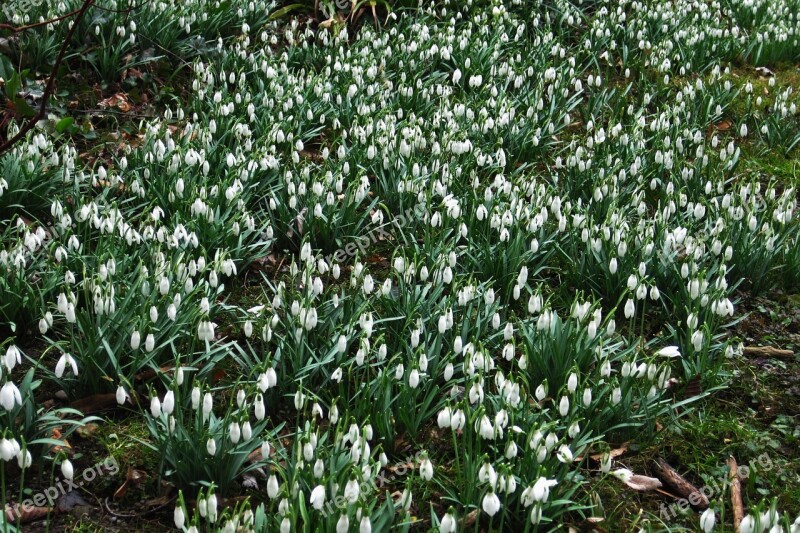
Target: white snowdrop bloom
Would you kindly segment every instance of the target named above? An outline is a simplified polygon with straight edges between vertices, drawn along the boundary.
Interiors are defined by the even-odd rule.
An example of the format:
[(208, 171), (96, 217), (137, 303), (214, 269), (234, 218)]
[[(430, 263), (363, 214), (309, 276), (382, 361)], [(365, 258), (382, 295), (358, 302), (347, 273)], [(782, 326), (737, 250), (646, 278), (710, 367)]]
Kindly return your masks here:
[(453, 515), (448, 512), (442, 518), (439, 527), (439, 531), (442, 533), (455, 533), (457, 528), (457, 523), (456, 519)]
[(309, 502), (315, 510), (322, 510), (325, 502), (326, 494), (325, 487), (322, 485), (317, 485), (312, 491), (310, 495)]
[(656, 352), (656, 355), (670, 358), (679, 357), (681, 356), (678, 346), (667, 346), (662, 348)]
[(445, 381), (449, 381), (453, 377), (454, 371), (454, 365), (451, 363), (447, 363), (444, 370), (443, 375)]
[(154, 335), (151, 333), (146, 336), (145, 343), (145, 349), (147, 352), (151, 352), (154, 350), (155, 344), (155, 340)]
[(701, 530), (705, 533), (710, 533), (713, 529), (715, 525), (716, 521), (716, 516), (715, 512), (712, 508), (708, 508), (701, 514), (700, 519), (700, 526)]
[(490, 490), (484, 497), (482, 501), (482, 508), (485, 513), (491, 517), (492, 517), (498, 512), (501, 507), (501, 503), (498, 497), (493, 490)]
[(568, 397), (563, 395), (559, 403), (559, 414), (563, 417), (565, 417), (569, 412), (570, 407), (570, 403)]
[(174, 411), (175, 403), (174, 392), (170, 389), (165, 395), (163, 400), (161, 404), (161, 409), (165, 414), (170, 415)]
[(691, 341), (695, 351), (699, 351), (702, 349), (704, 341), (704, 336), (702, 331), (696, 329), (691, 336)]
[(420, 476), (423, 480), (430, 481), (433, 476), (433, 467), (432, 463), (426, 455), (421, 461), (419, 467), (420, 472)]
[(630, 319), (634, 316), (635, 312), (635, 308), (634, 301), (630, 298), (628, 298), (625, 305), (624, 310), (624, 315), (626, 319)]
[(456, 431), (463, 429), (466, 422), (466, 416), (463, 410), (459, 409), (454, 411), (451, 417), (451, 428)]
[(753, 533), (756, 529), (756, 520), (753, 516), (748, 514), (741, 521), (739, 525), (739, 533)]
[(155, 418), (159, 418), (162, 413), (162, 408), (161, 403), (158, 397), (154, 396), (151, 400), (150, 409), (151, 415)]
[(612, 392), (612, 404), (615, 405), (619, 404), (621, 400), (621, 388), (619, 387), (615, 387)]
[(241, 437), (241, 428), (238, 422), (231, 422), (228, 429), (229, 437), (233, 444), (237, 444)]
[(73, 480), (74, 476), (74, 469), (72, 463), (66, 458), (61, 464), (61, 471), (65, 479)]
[(119, 405), (123, 405), (126, 401), (128, 396), (123, 386), (121, 385), (117, 388), (115, 396), (116, 400)]
[(136, 350), (140, 347), (141, 337), (139, 331), (135, 330), (132, 334), (131, 336), (130, 345), (132, 350)]
[(9, 372), (13, 370), (17, 364), (21, 363), (21, 353), (19, 349), (14, 345), (9, 345), (6, 350), (5, 355), (3, 359), (3, 363)]
[(576, 373), (572, 372), (569, 376), (567, 382), (567, 388), (570, 393), (574, 393), (577, 388), (578, 384), (578, 378)]

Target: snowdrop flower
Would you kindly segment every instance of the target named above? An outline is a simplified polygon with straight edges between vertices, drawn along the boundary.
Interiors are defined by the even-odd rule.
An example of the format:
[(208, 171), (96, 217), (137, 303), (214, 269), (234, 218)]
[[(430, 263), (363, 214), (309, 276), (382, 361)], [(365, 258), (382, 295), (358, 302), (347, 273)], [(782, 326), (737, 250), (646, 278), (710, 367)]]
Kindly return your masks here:
[(267, 484), (267, 494), (270, 499), (275, 499), (278, 495), (280, 486), (277, 478), (275, 474), (271, 474), (268, 479)]
[(161, 405), (161, 409), (165, 414), (169, 415), (173, 412), (175, 405), (174, 391), (170, 390), (165, 394), (163, 401)]
[(265, 405), (263, 400), (263, 396), (261, 394), (257, 394), (254, 403), (254, 413), (256, 417), (259, 421), (263, 420), (265, 416)]
[(426, 456), (422, 458), (419, 466), (421, 478), (427, 481), (433, 478), (433, 467), (432, 463), (429, 458)]
[(158, 397), (154, 396), (151, 400), (150, 410), (151, 414), (155, 418), (159, 418), (162, 413), (162, 408), (161, 403)]
[(202, 412), (204, 420), (208, 417), (212, 410), (213, 406), (213, 396), (209, 393), (205, 393), (203, 397)]
[(153, 351), (155, 346), (155, 339), (153, 334), (151, 333), (152, 334), (148, 334), (145, 340), (145, 349), (148, 353)]
[(451, 428), (456, 431), (461, 430), (464, 426), (466, 422), (466, 417), (464, 412), (462, 409), (458, 409), (452, 414), (451, 421)]
[(626, 319), (630, 319), (634, 316), (635, 310), (635, 306), (633, 300), (629, 298), (626, 302), (624, 309), (624, 315)]
[(139, 348), (141, 340), (141, 336), (138, 330), (136, 330), (132, 333), (131, 337), (130, 344), (132, 350), (136, 350)]
[(122, 385), (119, 385), (116, 391), (116, 400), (119, 405), (123, 405), (126, 401), (127, 397), (127, 393)]
[(61, 464), (61, 471), (65, 479), (72, 480), (74, 477), (74, 469), (72, 463), (66, 458)]
[(174, 510), (173, 518), (176, 528), (183, 530), (185, 523), (185, 515), (182, 504), (180, 502)]
[(755, 530), (755, 521), (754, 517), (748, 514), (744, 517), (740, 523), (739, 528), (739, 533), (753, 533)]
[(550, 488), (554, 487), (558, 482), (554, 479), (548, 479), (544, 477), (540, 477), (532, 487), (532, 499), (536, 502), (544, 502), (548, 501)]
[(562, 445), (559, 449), (556, 455), (559, 461), (563, 463), (573, 463), (573, 455), (571, 449), (566, 445)]
[(562, 397), (559, 404), (559, 414), (563, 417), (567, 417), (565, 416), (569, 413), (570, 405), (569, 400), (567, 396), (562, 396)]
[(309, 503), (317, 510), (322, 510), (325, 502), (325, 487), (322, 485), (317, 485), (312, 491), (309, 499)]
[(484, 497), (482, 503), (482, 508), (485, 513), (492, 517), (498, 512), (501, 507), (501, 503), (498, 497), (494, 492), (490, 490)]
[(10, 439), (2, 438), (0, 441), (0, 458), (7, 462), (14, 458), (17, 452), (16, 449), (18, 445), (14, 439)]
[(612, 404), (615, 405), (619, 404), (621, 400), (621, 388), (619, 387), (615, 387), (612, 392)]
[(678, 346), (667, 346), (662, 348), (656, 352), (656, 355), (670, 358), (679, 357), (681, 356)]
[(17, 364), (21, 363), (21, 353), (18, 348), (14, 345), (9, 345), (6, 351), (3, 361), (4, 364), (9, 371), (12, 371)]
[(413, 368), (409, 375), (409, 385), (412, 389), (416, 389), (419, 384), (420, 379), (420, 375), (418, 370)]
[(229, 425), (229, 438), (233, 444), (237, 444), (241, 437), (241, 429), (240, 425), (236, 422), (231, 422)]
[(704, 533), (710, 533), (713, 529), (715, 525), (716, 521), (716, 516), (714, 510), (711, 508), (707, 508), (702, 514), (700, 518), (700, 527)]
[(14, 383), (10, 381), (7, 381), (0, 390), (0, 403), (7, 411), (11, 411), (16, 404), (22, 405), (22, 401), (20, 392)]
[(55, 374), (57, 378), (61, 378), (63, 375), (67, 365), (69, 365), (74, 375), (77, 376), (78, 372), (77, 364), (74, 358), (69, 354), (63, 353), (57, 362), (55, 370)]
[(207, 451), (210, 456), (214, 456), (216, 452), (217, 448), (215, 440), (216, 439), (210, 438), (207, 441)]
[(455, 533), (457, 526), (457, 522), (454, 516), (451, 511), (448, 511), (442, 518), (439, 529), (440, 533)]

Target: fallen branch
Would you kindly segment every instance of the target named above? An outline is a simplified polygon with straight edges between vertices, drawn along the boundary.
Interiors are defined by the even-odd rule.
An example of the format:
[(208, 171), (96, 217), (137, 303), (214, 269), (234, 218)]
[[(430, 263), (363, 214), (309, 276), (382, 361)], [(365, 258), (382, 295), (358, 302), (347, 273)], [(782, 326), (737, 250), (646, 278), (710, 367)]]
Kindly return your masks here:
[(661, 458), (658, 458), (656, 465), (656, 474), (663, 482), (680, 496), (688, 501), (695, 509), (704, 510), (709, 507), (709, 500), (704, 494), (682, 476), (672, 467)]
[(94, 0), (84, 0), (80, 9), (76, 12), (75, 17), (62, 44), (50, 75), (42, 95), (41, 104), (36, 114), (26, 123), (21, 127), (17, 134), (4, 142), (0, 147), (0, 155), (9, 150), (12, 146), (26, 135), (29, 131), (33, 129), (38, 122), (44, 118), (46, 111), (48, 102), (55, 88), (55, 80), (69, 44), (83, 17), (94, 2)]
[(770, 346), (748, 346), (743, 349), (744, 355), (751, 357), (762, 357), (785, 358), (791, 358), (794, 356), (794, 352), (790, 350), (781, 349)]
[(734, 531), (739, 532), (739, 528), (744, 516), (744, 511), (741, 492), (741, 484), (738, 475), (738, 468), (737, 463), (734, 457), (730, 456), (728, 460), (729, 470), (730, 468), (731, 490), (731, 500), (733, 511), (733, 519)]

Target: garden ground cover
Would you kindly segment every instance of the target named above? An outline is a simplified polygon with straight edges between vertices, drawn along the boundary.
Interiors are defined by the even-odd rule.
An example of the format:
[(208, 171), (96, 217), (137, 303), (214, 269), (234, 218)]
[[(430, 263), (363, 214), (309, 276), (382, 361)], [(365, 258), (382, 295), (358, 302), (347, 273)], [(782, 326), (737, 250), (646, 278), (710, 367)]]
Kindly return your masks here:
[[(0, 14), (3, 140), (12, 138), (44, 101), (46, 114), (33, 130), (0, 155), (0, 449), (5, 530), (209, 530), (304, 531), (473, 530), (734, 531), (797, 531), (800, 496), (799, 430), (800, 228), (796, 214), (800, 139), (798, 1), (449, 2), (337, 6), (238, 1), (85, 2), (18, 2)], [(708, 494), (709, 504), (677, 511), (680, 493), (656, 480), (659, 457)], [(731, 455), (750, 471), (741, 477), (743, 517), (735, 517), (726, 461)], [(55, 64), (56, 93), (45, 86)], [(35, 500), (57, 486), (58, 497)], [(66, 479), (81, 486), (65, 492)]]

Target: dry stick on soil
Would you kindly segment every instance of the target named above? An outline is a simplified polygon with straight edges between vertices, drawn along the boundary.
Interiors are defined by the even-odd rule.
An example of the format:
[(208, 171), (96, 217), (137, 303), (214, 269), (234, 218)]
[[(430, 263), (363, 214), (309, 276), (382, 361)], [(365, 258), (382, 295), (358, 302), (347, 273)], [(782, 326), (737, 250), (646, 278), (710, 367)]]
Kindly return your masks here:
[(791, 358), (794, 356), (794, 352), (790, 350), (780, 349), (769, 346), (763, 346), (753, 347), (749, 346), (744, 348), (744, 355), (752, 357), (763, 357), (786, 358)]
[(730, 456), (728, 460), (729, 470), (730, 468), (731, 490), (731, 500), (733, 511), (733, 520), (734, 530), (738, 533), (741, 521), (743, 520), (744, 514), (741, 491), (741, 485), (738, 476), (738, 468), (736, 460), (733, 456)]
[(76, 14), (72, 24), (62, 44), (50, 75), (42, 95), (41, 104), (37, 112), (15, 135), (0, 146), (0, 155), (9, 150), (12, 146), (26, 135), (45, 115), (48, 101), (55, 87), (55, 80), (70, 42), (81, 20), (90, 7), (94, 2), (94, 0), (84, 0), (83, 4)]
[(667, 463), (662, 458), (658, 458), (656, 465), (656, 472), (658, 477), (668, 486), (691, 504), (695, 509), (704, 510), (708, 508), (709, 504), (708, 498)]

